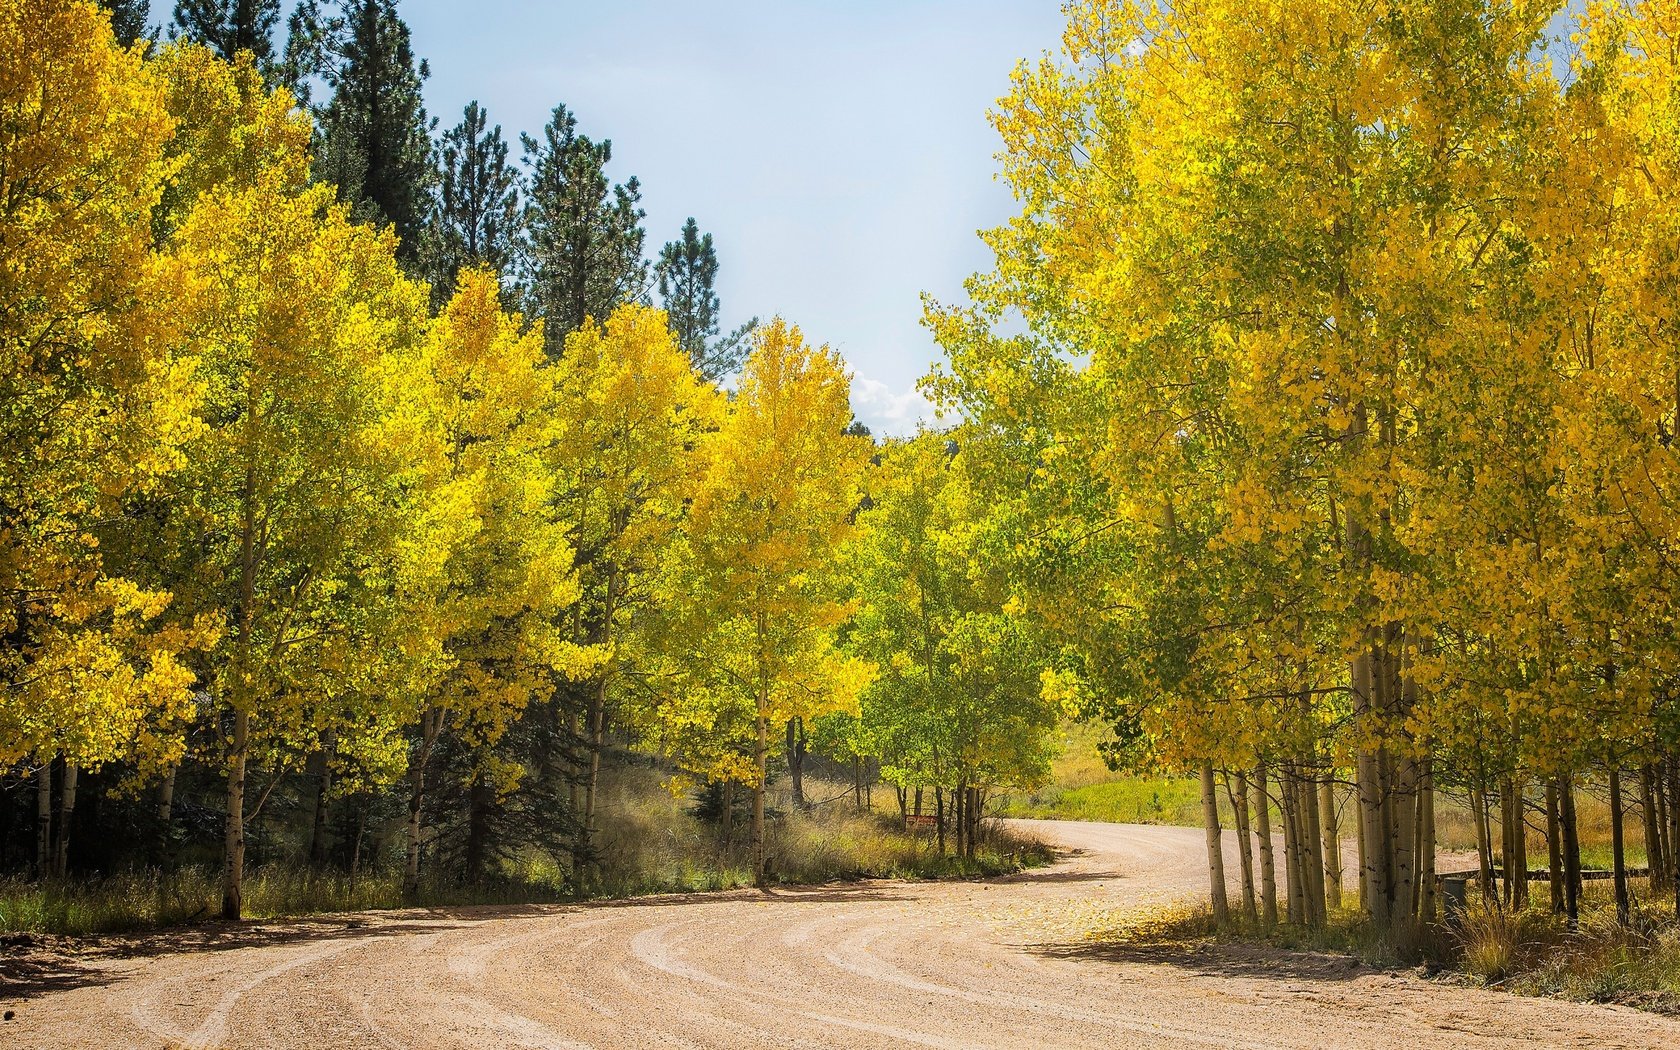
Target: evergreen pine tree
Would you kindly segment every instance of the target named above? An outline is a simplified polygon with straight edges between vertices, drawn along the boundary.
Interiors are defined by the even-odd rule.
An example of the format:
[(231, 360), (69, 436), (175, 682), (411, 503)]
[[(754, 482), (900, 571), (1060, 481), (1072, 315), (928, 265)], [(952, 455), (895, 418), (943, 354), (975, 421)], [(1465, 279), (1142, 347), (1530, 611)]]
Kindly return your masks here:
[(177, 0), (170, 32), (172, 37), (188, 39), (206, 45), (229, 60), (242, 51), (251, 51), (259, 67), (266, 67), (274, 58), (273, 35), (280, 18), (280, 0)]
[(324, 16), (315, 0), (304, 0), (289, 24), (292, 32), (281, 74), (303, 99), (310, 97), (311, 80), (320, 80), (330, 91), (329, 101), (315, 110), (320, 137), (316, 147), (316, 176), (338, 186), (340, 199), (351, 203), (357, 220), (392, 225), (400, 239), (399, 258), (412, 269), (421, 257), (434, 177), (431, 131), (435, 123), (427, 119), (421, 88), (430, 71), (413, 54), (408, 26), (397, 13), (395, 0), (343, 0), (336, 16)]
[(647, 276), (638, 180), (633, 177), (623, 184), (610, 185), (604, 169), (611, 156), (611, 140), (594, 141), (576, 131), (576, 118), (562, 105), (556, 107), (540, 141), (526, 133), (522, 139), (530, 174), (525, 211), (527, 234), (525, 267), (531, 313), (541, 316), (550, 352), (557, 355), (566, 334), (579, 328), (588, 316), (603, 321), (616, 305), (644, 299)]
[(482, 266), (504, 274), (512, 261), (519, 220), (517, 171), (508, 163), (508, 147), (499, 125), (489, 127), (486, 112), (474, 101), (465, 108), (462, 121), (443, 135), (439, 155), (439, 182), (434, 206), (431, 272), (436, 295), (449, 295), (461, 270), (470, 266)]
[(706, 379), (715, 381), (739, 369), (748, 349), (747, 337), (758, 321), (756, 317), (720, 339), (720, 301), (714, 289), (718, 263), (711, 234), (701, 234), (694, 218), (690, 217), (684, 225), (680, 240), (666, 243), (655, 267), (660, 297), (679, 345)]
[(100, 7), (110, 15), (112, 28), (119, 43), (126, 48), (146, 35), (150, 10), (150, 0), (100, 0)]

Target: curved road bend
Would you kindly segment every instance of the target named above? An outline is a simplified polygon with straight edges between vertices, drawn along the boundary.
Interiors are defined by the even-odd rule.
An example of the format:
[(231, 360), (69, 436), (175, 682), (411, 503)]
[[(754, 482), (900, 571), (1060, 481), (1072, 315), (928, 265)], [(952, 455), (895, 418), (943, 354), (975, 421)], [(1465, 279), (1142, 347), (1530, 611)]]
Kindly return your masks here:
[(1431, 1049), (1529, 1046), (1680, 1047), (1680, 1021), (1631, 1010), (1530, 999), (1362, 969), (1342, 959), (1222, 946), (1189, 949), (1094, 946), (1079, 936), (1105, 912), (1196, 897), (1205, 886), (1203, 837), (1198, 829), (1023, 820), (1020, 827), (1072, 852), (1051, 868), (981, 884), (873, 882), (848, 886), (679, 897), (587, 906), (414, 913), (157, 936), (155, 953), (63, 959), (33, 967), (0, 995), (17, 1017), (0, 1025), (0, 1046), (57, 1050), (69, 1047), (211, 1047), (852, 1048), (1296, 1047), (1316, 1049), (1429, 1045)]

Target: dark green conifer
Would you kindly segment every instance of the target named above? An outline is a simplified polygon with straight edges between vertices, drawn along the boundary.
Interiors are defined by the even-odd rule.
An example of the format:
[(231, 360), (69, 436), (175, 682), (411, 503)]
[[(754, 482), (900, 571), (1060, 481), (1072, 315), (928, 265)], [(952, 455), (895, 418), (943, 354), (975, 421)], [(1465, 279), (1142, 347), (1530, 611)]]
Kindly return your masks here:
[(150, 11), (150, 0), (100, 0), (100, 7), (110, 15), (113, 31), (119, 43), (127, 47), (148, 34), (148, 22)]
[(717, 380), (739, 369), (748, 349), (747, 336), (757, 322), (756, 318), (720, 338), (720, 301), (715, 291), (718, 262), (711, 233), (701, 234), (695, 219), (690, 217), (684, 225), (680, 239), (666, 244), (661, 251), (655, 270), (661, 301), (679, 345), (689, 356), (697, 371), (710, 380)]
[(519, 218), (518, 173), (508, 161), (509, 148), (498, 125), (490, 127), (486, 113), (475, 100), (464, 109), (462, 122), (443, 134), (439, 154), (439, 180), (434, 207), (431, 270), (435, 293), (441, 298), (449, 295), (461, 270), (474, 266), (485, 267), (500, 273), (509, 272), (516, 246)]
[(612, 156), (610, 139), (597, 143), (577, 132), (575, 117), (563, 106), (557, 106), (540, 140), (528, 134), (521, 136), (530, 173), (525, 211), (526, 239), (524, 267), (531, 313), (542, 317), (550, 353), (558, 355), (565, 335), (581, 326), (587, 316), (602, 320), (621, 303), (645, 299), (647, 272), (638, 181), (633, 177), (623, 184), (611, 185), (604, 169)]
[(206, 45), (229, 60), (242, 51), (250, 51), (261, 69), (274, 60), (273, 36), (280, 18), (280, 0), (176, 0), (170, 37), (187, 39)]

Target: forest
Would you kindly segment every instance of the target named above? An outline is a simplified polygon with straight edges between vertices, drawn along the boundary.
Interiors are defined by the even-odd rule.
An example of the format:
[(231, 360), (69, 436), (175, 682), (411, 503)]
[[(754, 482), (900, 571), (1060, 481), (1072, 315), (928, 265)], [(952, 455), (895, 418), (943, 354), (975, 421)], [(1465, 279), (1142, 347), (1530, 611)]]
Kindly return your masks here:
[[(1670, 2), (1213, 3), (1071, 3), (1064, 55), (1021, 66), (994, 116), (1020, 216), (986, 235), (998, 265), (971, 283), (972, 302), (929, 314), (947, 359), (929, 382), (963, 416), (966, 453), (984, 464), (989, 542), (1012, 567), (1021, 605), (1058, 645), (1044, 680), (1046, 695), (1115, 727), (1106, 752), (1121, 765), (1200, 774), (1214, 915), (1318, 925), (1351, 902), (1371, 928), (1403, 934), (1437, 917), (1437, 796), (1466, 800), (1477, 827), (1477, 897), (1522, 909), (1532, 880), (1549, 886), (1550, 909), (1576, 921), (1583, 893), (1579, 800), (1589, 790), (1609, 801), (1615, 915), (1680, 908), (1680, 698), (1674, 608), (1680, 458), (1680, 6)], [(1224, 800), (1238, 831), (1241, 902), (1229, 900), (1217, 838)], [(1648, 882), (1627, 863), (1636, 829), (1649, 861)], [(1345, 840), (1357, 839), (1357, 868), (1342, 861)]]
[(602, 763), (647, 756), (671, 792), (693, 799), (726, 839), (744, 824), (753, 875), (767, 879), (765, 784), (788, 780), (800, 809), (807, 752), (847, 779), (895, 784), (901, 810), (937, 812), (938, 847), (972, 859), (986, 793), (1043, 775), (1054, 712), (1040, 690), (1033, 639), (1003, 612), (1003, 579), (981, 571), (970, 473), (958, 439), (942, 434), (878, 445), (852, 416), (845, 363), (783, 318), (722, 329), (714, 241), (692, 220), (649, 261), (637, 179), (610, 179), (611, 142), (589, 138), (562, 104), (540, 133), (519, 135), (520, 159), (476, 102), (439, 135), (421, 100), (426, 69), (392, 0), (300, 5), (281, 34), (278, 2), (180, 2), (165, 33), (148, 32), (147, 4), (0, 3), (0, 342), (5, 456), (0, 462), (0, 869), (59, 883), (135, 870), (220, 870), (222, 916), (239, 919), (249, 864), (400, 874), (405, 894), (498, 882), (537, 856), (563, 890), (588, 893), (600, 863)]
[[(1680, 47), (1677, 0), (1419, 0), (1162, 4), (1072, 0), (1061, 54), (1023, 62), (991, 115), (1019, 215), (982, 235), (996, 260), (957, 303), (927, 302), (923, 321), (944, 356), (922, 384), (941, 416), (913, 438), (876, 440), (852, 418), (846, 363), (783, 317), (724, 330), (713, 241), (693, 220), (649, 261), (636, 179), (611, 180), (611, 143), (587, 137), (568, 108), (513, 147), (476, 103), (439, 135), (421, 103), (425, 75), (393, 0), (304, 1), (283, 25), (277, 0), (182, 0), (161, 36), (141, 4), (0, 0), (0, 428), (0, 843), (0, 867), (36, 879), (215, 862), (225, 917), (239, 918), (247, 856), (317, 868), (393, 865), (411, 893), (426, 879), (476, 884), (539, 852), (583, 888), (597, 860), (602, 762), (643, 756), (729, 830), (739, 809), (758, 881), (779, 819), (765, 797), (781, 777), (801, 808), (808, 762), (891, 786), (900, 815), (935, 810), (940, 848), (973, 855), (990, 798), (1044, 782), (1059, 721), (1097, 722), (1112, 767), (1199, 778), (1215, 919), (1321, 926), (1348, 909), (1378, 931), (1409, 931), (1438, 919), (1437, 799), (1468, 805), (1476, 829), (1475, 892), (1494, 907), (1545, 907), (1575, 923), (1585, 890), (1579, 809), (1587, 792), (1608, 800), (1616, 920), (1680, 901)], [(369, 818), (401, 830), (363, 858)], [(1225, 871), (1224, 821), (1235, 823), (1239, 871)]]

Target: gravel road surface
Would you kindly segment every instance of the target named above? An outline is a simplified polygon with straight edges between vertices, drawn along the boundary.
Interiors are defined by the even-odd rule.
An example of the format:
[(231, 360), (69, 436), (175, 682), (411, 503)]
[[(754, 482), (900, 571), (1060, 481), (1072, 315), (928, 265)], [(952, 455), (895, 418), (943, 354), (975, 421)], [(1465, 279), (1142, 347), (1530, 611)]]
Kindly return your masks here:
[(1015, 825), (1069, 852), (1053, 867), (990, 882), (866, 884), (650, 899), (614, 904), (370, 914), (316, 921), (172, 931), (134, 940), (0, 953), (0, 1005), (15, 1015), (0, 1024), (0, 1048), (174, 1047), (935, 1048), (1295, 1047), (1328, 1050), (1365, 1047), (1680, 1047), (1680, 1021), (1632, 1010), (1529, 999), (1364, 969), (1343, 959), (1249, 947), (1099, 946), (1081, 934), (1111, 914), (1204, 894), (1202, 831), (1184, 828), (1022, 821)]

